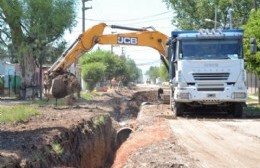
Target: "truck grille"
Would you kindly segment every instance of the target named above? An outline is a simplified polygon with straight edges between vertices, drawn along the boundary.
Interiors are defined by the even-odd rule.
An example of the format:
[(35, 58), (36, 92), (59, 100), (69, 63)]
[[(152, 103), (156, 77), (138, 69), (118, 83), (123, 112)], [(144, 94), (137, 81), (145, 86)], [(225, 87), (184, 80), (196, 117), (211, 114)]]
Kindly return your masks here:
[(211, 80), (228, 80), (229, 74), (230, 73), (193, 73), (194, 80), (198, 81)]
[(224, 91), (224, 84), (198, 84), (197, 92), (198, 91), (218, 91), (216, 92), (220, 91), (218, 92), (223, 91)]
[(224, 91), (224, 88), (197, 88), (198, 91)]

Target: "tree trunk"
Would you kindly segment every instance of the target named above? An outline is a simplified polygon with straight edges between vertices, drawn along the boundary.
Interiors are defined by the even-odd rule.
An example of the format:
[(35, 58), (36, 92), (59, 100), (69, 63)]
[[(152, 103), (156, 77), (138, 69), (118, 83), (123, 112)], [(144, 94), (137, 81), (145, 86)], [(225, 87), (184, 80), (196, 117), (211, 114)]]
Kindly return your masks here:
[(33, 57), (31, 51), (30, 53), (30, 49), (28, 49), (23, 52), (22, 60), (21, 58), (20, 62), (21, 78), (20, 97), (20, 98), (24, 100), (30, 98), (35, 98), (37, 91), (37, 87), (38, 83), (37, 78), (38, 80), (38, 75), (36, 69), (36, 63), (34, 58)]

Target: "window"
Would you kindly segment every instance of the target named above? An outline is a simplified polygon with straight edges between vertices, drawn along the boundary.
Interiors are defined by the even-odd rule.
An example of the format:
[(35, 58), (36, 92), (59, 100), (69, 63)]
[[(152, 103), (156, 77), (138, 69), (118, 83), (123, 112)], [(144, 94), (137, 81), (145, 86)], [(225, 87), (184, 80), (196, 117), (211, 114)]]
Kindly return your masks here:
[(242, 40), (240, 39), (230, 39), (226, 38), (228, 39), (184, 39), (180, 41), (179, 48), (179, 58), (182, 59), (189, 59), (193, 60), (204, 59), (238, 59), (243, 57), (242, 44)]

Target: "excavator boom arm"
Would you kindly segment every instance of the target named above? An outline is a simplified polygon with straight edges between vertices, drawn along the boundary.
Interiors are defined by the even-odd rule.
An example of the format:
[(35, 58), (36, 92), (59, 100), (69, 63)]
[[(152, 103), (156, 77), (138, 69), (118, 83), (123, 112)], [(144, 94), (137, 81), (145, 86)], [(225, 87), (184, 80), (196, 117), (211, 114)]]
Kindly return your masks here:
[(65, 71), (82, 55), (90, 50), (91, 50), (96, 43), (95, 42), (96, 37), (102, 35), (104, 30), (107, 25), (105, 23), (101, 23), (92, 27), (79, 36), (75, 43), (70, 48), (70, 50), (65, 52), (53, 65), (49, 70), (50, 72), (55, 71), (60, 71), (58, 70)]
[[(128, 30), (135, 31), (130, 33), (108, 34), (104, 35), (103, 33), (105, 28), (108, 26), (104, 23), (101, 23), (92, 27), (79, 36), (78, 38), (67, 51), (65, 51), (59, 59), (54, 63), (44, 75), (44, 93), (46, 97), (50, 97), (61, 98), (76, 92), (79, 94), (81, 89), (80, 84), (75, 75), (67, 72), (69, 68), (79, 57), (93, 48), (97, 44), (107, 44), (111, 45), (116, 44), (121, 45), (144, 46), (153, 48), (159, 52), (162, 59), (165, 58), (166, 54), (166, 41), (168, 38), (167, 36), (157, 31), (153, 30), (133, 28), (118, 26), (111, 26), (111, 28), (123, 29)], [(163, 59), (164, 63), (167, 62)]]
[(166, 47), (166, 40), (169, 38), (161, 32), (155, 30), (149, 31), (146, 29), (141, 29), (131, 28), (119, 26), (111, 26), (112, 28), (132, 30), (137, 32), (126, 33), (112, 34), (108, 34), (104, 35), (103, 32), (107, 26), (104, 22), (99, 24), (92, 27), (82, 34), (81, 34), (77, 40), (70, 49), (70, 50), (64, 53), (53, 65), (49, 70), (51, 72), (56, 71), (60, 71), (64, 72), (83, 54), (87, 52), (93, 48), (97, 44), (111, 44), (139, 46), (145, 46), (150, 47), (158, 51), (161, 56), (165, 56), (166, 52), (165, 45)]
[(103, 35), (102, 35), (98, 37), (97, 36), (96, 43), (101, 44), (113, 44), (124, 45), (141, 46), (145, 46), (153, 48), (157, 50), (160, 54), (161, 55), (165, 56), (165, 46), (167, 38), (167, 36), (166, 36), (161, 33), (157, 31), (145, 31), (143, 32), (123, 33), (119, 34)]

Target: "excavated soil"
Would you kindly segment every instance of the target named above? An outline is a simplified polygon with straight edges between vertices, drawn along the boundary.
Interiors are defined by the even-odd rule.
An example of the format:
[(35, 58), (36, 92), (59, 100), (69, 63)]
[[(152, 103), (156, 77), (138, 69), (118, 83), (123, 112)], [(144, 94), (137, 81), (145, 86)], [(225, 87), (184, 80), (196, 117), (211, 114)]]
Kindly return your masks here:
[[(115, 90), (105, 93), (101, 96), (96, 96), (90, 101), (81, 100), (77, 102), (77, 106), (72, 107), (66, 106), (57, 106), (59, 107), (50, 106), (38, 107), (41, 114), (37, 116), (31, 117), (28, 121), (24, 122), (4, 124), (0, 124), (0, 167), (105, 167), (109, 167), (113, 162), (114, 152), (117, 150), (116, 133), (121, 127), (131, 127), (138, 113), (140, 105), (144, 101), (155, 101), (157, 98), (156, 91), (136, 91), (133, 89), (122, 89)], [(24, 102), (5, 101), (1, 101), (0, 106), (17, 104)]]
[(172, 113), (168, 105), (151, 103), (143, 105), (137, 117), (135, 126), (135, 130), (126, 141), (120, 147), (117, 151), (115, 156), (114, 163), (112, 166), (114, 168), (122, 168), (120, 167), (129, 168), (162, 168), (184, 168), (189, 167), (191, 168), (196, 167), (196, 161), (191, 158), (186, 150), (180, 146), (176, 144), (176, 137), (172, 135), (171, 129), (169, 125), (168, 120), (176, 120), (176, 117)]

